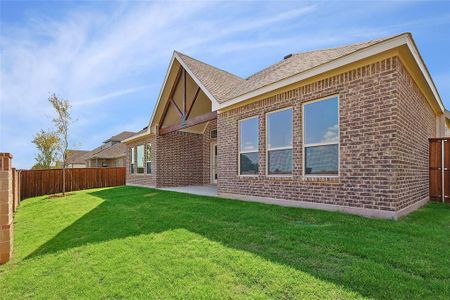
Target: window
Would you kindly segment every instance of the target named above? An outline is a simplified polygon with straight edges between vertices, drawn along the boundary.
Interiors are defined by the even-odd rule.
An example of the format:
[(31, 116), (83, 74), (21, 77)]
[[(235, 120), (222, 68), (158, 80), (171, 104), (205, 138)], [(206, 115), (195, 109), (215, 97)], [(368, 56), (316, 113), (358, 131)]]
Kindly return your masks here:
[(130, 150), (130, 172), (132, 175), (135, 171), (135, 149), (133, 146)]
[(151, 143), (147, 143), (146, 146), (146, 170), (147, 174), (151, 174), (152, 172), (152, 148)]
[(335, 97), (304, 104), (303, 109), (304, 148), (304, 175), (322, 175), (329, 176), (338, 175), (339, 169), (339, 100), (337, 95)]
[(258, 136), (259, 132), (258, 127), (258, 117), (255, 117), (239, 121), (239, 175), (257, 175), (259, 167), (259, 155)]
[(293, 112), (292, 108), (288, 108), (272, 112), (266, 114), (267, 133), (267, 156), (268, 160), (267, 169), (267, 174), (272, 175), (292, 175), (292, 137), (293, 127), (292, 116)]
[(217, 138), (217, 129), (214, 129), (210, 131), (210, 138), (213, 139)]
[(137, 173), (142, 174), (144, 173), (144, 145), (141, 145), (137, 146)]

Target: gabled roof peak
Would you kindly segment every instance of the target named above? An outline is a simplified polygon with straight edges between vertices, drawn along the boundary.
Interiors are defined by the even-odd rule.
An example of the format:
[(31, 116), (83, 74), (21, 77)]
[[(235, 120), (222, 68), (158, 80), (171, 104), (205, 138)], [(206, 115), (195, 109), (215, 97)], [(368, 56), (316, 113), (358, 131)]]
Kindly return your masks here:
[(226, 101), (227, 97), (235, 87), (245, 81), (245, 80), (231, 73), (215, 67), (177, 51), (174, 51), (174, 57), (178, 59), (185, 69), (190, 73), (194, 80), (198, 80), (198, 84), (211, 99), (213, 101), (220, 103)]

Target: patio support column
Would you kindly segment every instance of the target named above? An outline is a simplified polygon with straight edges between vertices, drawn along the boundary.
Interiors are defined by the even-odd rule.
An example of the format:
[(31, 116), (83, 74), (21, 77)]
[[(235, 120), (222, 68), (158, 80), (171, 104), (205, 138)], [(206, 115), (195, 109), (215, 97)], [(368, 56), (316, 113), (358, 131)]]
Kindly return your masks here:
[(11, 165), (12, 157), (11, 153), (0, 153), (0, 264), (4, 264), (10, 260), (12, 256), (13, 246), (13, 194), (12, 171)]

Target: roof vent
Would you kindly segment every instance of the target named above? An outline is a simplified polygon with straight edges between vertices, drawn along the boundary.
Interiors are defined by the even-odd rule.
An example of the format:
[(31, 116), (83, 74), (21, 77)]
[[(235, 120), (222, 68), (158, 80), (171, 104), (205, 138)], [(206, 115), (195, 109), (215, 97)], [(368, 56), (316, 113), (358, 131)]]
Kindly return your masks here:
[(289, 54), (285, 56), (284, 55), (284, 59), (288, 59), (288, 58), (292, 57), (292, 53), (290, 54)]

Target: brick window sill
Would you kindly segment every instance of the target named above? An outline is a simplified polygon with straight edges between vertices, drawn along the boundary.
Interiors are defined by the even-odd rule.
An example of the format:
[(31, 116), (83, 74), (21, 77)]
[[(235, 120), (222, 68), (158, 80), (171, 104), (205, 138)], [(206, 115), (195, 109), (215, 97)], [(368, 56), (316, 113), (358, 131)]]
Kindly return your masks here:
[(341, 180), (339, 176), (328, 176), (330, 177), (324, 176), (302, 176), (301, 179), (302, 181), (307, 182), (315, 182), (334, 183), (340, 183)]

